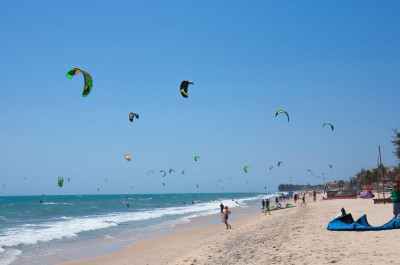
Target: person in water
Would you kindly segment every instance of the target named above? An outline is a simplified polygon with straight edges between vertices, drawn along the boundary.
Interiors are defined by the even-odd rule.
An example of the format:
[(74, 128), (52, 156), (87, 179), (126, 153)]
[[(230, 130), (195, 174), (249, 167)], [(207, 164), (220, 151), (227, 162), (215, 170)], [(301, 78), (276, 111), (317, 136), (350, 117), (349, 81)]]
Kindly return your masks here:
[(228, 206), (225, 206), (224, 218), (224, 222), (226, 225), (226, 229), (231, 229), (231, 225), (229, 225), (227, 221), (228, 221), (229, 216), (231, 213), (231, 212), (228, 208)]

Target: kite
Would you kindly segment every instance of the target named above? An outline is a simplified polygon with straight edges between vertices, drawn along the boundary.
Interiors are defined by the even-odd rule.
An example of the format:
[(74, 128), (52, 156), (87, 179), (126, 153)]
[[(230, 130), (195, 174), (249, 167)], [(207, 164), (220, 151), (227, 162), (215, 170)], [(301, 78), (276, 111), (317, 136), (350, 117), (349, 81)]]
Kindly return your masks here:
[(62, 178), (64, 177), (58, 177), (58, 186), (61, 187), (63, 186), (64, 179)]
[(195, 85), (194, 84), (193, 82), (188, 80), (184, 80), (183, 82), (182, 80), (180, 87), (180, 91), (181, 95), (185, 98), (188, 98), (188, 90), (187, 92), (189, 84)]
[(198, 160), (200, 157), (196, 155), (195, 157), (194, 155), (194, 160), (197, 161), (198, 161)]
[(311, 169), (307, 169), (308, 172), (312, 172)]
[(170, 173), (175, 172), (175, 170), (174, 169), (170, 169), (169, 172)]
[(82, 97), (86, 97), (91, 91), (93, 84), (92, 78), (91, 78), (90, 74), (83, 70), (79, 68), (73, 68), (67, 72), (66, 76), (71, 79), (72, 77), (81, 72), (84, 76), (84, 86), (82, 94)]
[(182, 170), (182, 174), (185, 174), (186, 170)]
[(163, 184), (164, 187), (165, 185), (165, 183), (161, 183)]
[(289, 123), (289, 114), (284, 110), (278, 110), (275, 115), (276, 116), (282, 113), (284, 113), (288, 116), (287, 117)]
[(132, 112), (131, 111), (129, 115), (129, 119), (132, 123), (134, 119), (134, 118), (139, 119), (139, 114)]
[(327, 165), (332, 169), (333, 166), (330, 164)]
[(124, 156), (127, 161), (131, 161), (131, 158), (129, 154), (125, 154)]
[(163, 177), (165, 177), (166, 173), (166, 171), (164, 170), (160, 170), (160, 174), (162, 171), (164, 173)]
[(281, 164), (284, 162), (280, 161), (279, 161), (278, 164), (279, 167), (280, 165)]
[(244, 170), (247, 174), (248, 172), (248, 167), (251, 167), (247, 165), (244, 166)]
[(325, 122), (324, 124), (323, 122), (323, 127), (325, 127), (325, 125), (330, 125), (332, 132), (334, 129), (334, 125), (333, 124), (329, 122)]
[(147, 175), (154, 173), (153, 170), (152, 171), (151, 169), (147, 171)]

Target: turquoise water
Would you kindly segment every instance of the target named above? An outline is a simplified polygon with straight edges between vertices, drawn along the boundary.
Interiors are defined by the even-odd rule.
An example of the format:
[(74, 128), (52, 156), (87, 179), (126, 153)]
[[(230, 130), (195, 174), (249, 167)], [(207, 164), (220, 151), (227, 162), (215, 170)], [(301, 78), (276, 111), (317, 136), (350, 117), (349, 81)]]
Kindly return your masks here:
[[(142, 238), (160, 231), (169, 229), (177, 224), (188, 222), (189, 218), (219, 213), (221, 202), (231, 208), (251, 206), (259, 202), (260, 194), (254, 193), (217, 193), (197, 194), (161, 194), (119, 195), (22, 196), (0, 197), (0, 265), (17, 264), (38, 264), (45, 265), (73, 257), (78, 257), (84, 248), (87, 255), (101, 254), (104, 249), (117, 248), (136, 238)], [(96, 249), (87, 246), (92, 246), (96, 241)]]

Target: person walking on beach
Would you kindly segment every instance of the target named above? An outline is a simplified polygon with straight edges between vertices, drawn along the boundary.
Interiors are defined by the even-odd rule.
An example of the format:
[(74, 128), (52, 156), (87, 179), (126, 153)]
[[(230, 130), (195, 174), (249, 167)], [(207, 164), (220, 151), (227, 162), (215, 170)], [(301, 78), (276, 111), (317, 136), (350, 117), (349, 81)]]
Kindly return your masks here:
[(299, 205), (301, 206), (305, 205), (304, 206), (306, 205), (305, 200), (305, 194), (304, 192), (302, 199), (302, 203)]
[(316, 197), (317, 193), (314, 189), (313, 194), (313, 202), (316, 202)]
[(262, 208), (264, 211), (265, 207), (265, 203), (266, 203), (264, 199), (262, 201)]
[(223, 213), (224, 207), (223, 203), (221, 203), (220, 206), (221, 213)]
[(231, 212), (228, 208), (228, 206), (225, 206), (224, 218), (224, 222), (226, 225), (226, 229), (231, 229), (231, 225), (229, 225), (227, 221), (228, 221), (229, 216), (231, 213)]
[(388, 198), (393, 200), (393, 210), (394, 218), (398, 218), (400, 214), (400, 196), (399, 183), (395, 183), (393, 186), (393, 190), (391, 192), (391, 196)]
[(279, 198), (277, 197), (275, 197), (275, 202), (277, 206), (279, 202)]
[(265, 210), (265, 216), (268, 211), (269, 215), (271, 215), (269, 208), (270, 204), (269, 199), (268, 198), (265, 202), (265, 207), (266, 205)]

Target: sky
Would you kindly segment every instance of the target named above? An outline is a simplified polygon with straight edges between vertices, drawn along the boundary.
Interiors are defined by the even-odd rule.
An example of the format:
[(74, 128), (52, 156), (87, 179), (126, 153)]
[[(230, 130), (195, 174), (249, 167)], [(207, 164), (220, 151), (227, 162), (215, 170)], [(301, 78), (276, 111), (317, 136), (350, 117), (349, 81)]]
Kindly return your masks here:
[[(275, 192), (280, 183), (315, 184), (352, 177), (362, 168), (376, 167), (379, 145), (384, 165), (397, 165), (393, 143), (393, 129), (400, 128), (397, 103), (400, 96), (400, 3), (396, 1), (263, 1), (192, 1), (188, 0), (154, 1), (82, 1), (77, 4), (55, 1), (4, 0), (0, 2), (0, 172), (0, 195), (42, 195), (145, 193), (238, 192)], [(69, 80), (65, 74), (74, 66), (87, 71), (93, 77), (93, 89), (85, 99), (81, 96), (84, 83), (82, 73)], [(179, 87), (182, 80), (191, 80), (187, 99), (180, 96)], [(58, 177), (70, 178), (61, 189), (57, 185)], [(288, 123), (285, 114), (274, 116), (281, 108), (291, 115)], [(129, 122), (130, 111), (140, 114), (140, 118)], [(175, 169), (164, 177), (160, 170)], [(323, 127), (324, 122), (334, 123), (334, 131), (328, 126)], [(127, 152), (133, 157), (129, 163), (124, 157)], [(242, 169), (249, 164), (248, 174)], [(196, 154), (201, 158), (196, 162), (193, 158)]]

